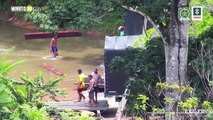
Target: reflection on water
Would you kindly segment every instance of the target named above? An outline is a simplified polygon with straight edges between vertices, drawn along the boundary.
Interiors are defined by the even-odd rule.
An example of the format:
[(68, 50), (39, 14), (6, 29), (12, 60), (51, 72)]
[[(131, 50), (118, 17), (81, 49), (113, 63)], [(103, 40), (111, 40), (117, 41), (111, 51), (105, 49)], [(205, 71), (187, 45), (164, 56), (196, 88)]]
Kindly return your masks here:
[(24, 64), (17, 67), (9, 74), (14, 78), (18, 78), (22, 72), (26, 72), (30, 75), (35, 76), (38, 71), (42, 71), (45, 75), (45, 79), (48, 79), (52, 77), (58, 77), (55, 74), (43, 68), (41, 64), (46, 63), (56, 68), (67, 75), (64, 81), (63, 79), (62, 86), (65, 87), (69, 87), (74, 84), (72, 80), (76, 80), (77, 74), (77, 68), (81, 68), (85, 74), (90, 74), (95, 66), (99, 65), (103, 63), (103, 56), (104, 38), (99, 38), (79, 37), (59, 38), (58, 40), (59, 58), (52, 58), (52, 54), (49, 51), (49, 45), (50, 39), (42, 39), (24, 40), (24, 33), (29, 31), (9, 25), (0, 25), (0, 51), (4, 51), (6, 49), (14, 46), (16, 47), (15, 51), (11, 54), (11, 59), (16, 60), (27, 60)]

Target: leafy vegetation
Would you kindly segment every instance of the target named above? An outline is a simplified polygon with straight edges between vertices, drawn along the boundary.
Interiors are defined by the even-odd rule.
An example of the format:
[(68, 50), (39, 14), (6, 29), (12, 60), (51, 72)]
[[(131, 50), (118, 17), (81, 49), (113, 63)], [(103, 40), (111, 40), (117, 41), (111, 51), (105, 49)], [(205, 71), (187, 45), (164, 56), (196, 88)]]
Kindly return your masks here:
[(40, 29), (44, 31), (57, 31), (61, 29), (75, 29), (79, 30), (83, 32), (90, 30), (95, 27), (101, 28), (98, 30), (100, 30), (111, 33), (115, 33), (115, 28), (117, 32), (117, 27), (114, 27), (122, 24), (122, 20), (123, 10), (116, 4), (112, 4), (115, 3), (111, 1), (99, 0), (78, 0), (80, 1), (72, 0), (67, 0), (69, 1), (61, 0), (49, 0), (46, 4), (44, 9), (40, 12), (36, 12), (26, 13), (25, 16), (26, 20), (34, 23), (39, 26)]
[(39, 101), (39, 100), (43, 95), (50, 94), (56, 95), (56, 91), (54, 90), (57, 85), (63, 77), (60, 78), (56, 80), (52, 80), (48, 82), (50, 83), (44, 84), (43, 78), (41, 74), (39, 74), (35, 80), (31, 80), (30, 77), (29, 79), (25, 73), (21, 78), (24, 82), (19, 82), (15, 80), (8, 78), (6, 75), (13, 67), (21, 63), (23, 63), (23, 61), (13, 62), (7, 59), (8, 55), (12, 49), (0, 54), (0, 91), (1, 95), (0, 109), (1, 119), (21, 119), (25, 120), (32, 119), (45, 119), (45, 120), (49, 118), (47, 113), (45, 113), (45, 108), (43, 108), (43, 105), (41, 101)]
[[(140, 47), (144, 48), (146, 43), (148, 43), (145, 41), (148, 41), (153, 38), (153, 37), (155, 33), (155, 28), (153, 27), (149, 29), (144, 33), (146, 33), (145, 36), (141, 35), (140, 35), (138, 39), (134, 41), (133, 46), (136, 47)], [(143, 40), (143, 36), (145, 39), (146, 40)], [(155, 37), (157, 36), (156, 34)], [(140, 46), (141, 45), (143, 46)]]
[(118, 57), (114, 58), (112, 61), (110, 65), (111, 70), (121, 70), (125, 72), (129, 77), (129, 81), (127, 82), (127, 86), (129, 90), (129, 93), (127, 97), (128, 101), (127, 108), (127, 113), (129, 113), (133, 115), (135, 114), (135, 110), (136, 104), (142, 105), (141, 104), (140, 99), (136, 99), (141, 94), (142, 94), (146, 95), (149, 99), (149, 106), (147, 110), (149, 110), (154, 106), (163, 108), (163, 96), (160, 94), (153, 94), (156, 90), (155, 86), (160, 87), (165, 85), (160, 85), (160, 81), (164, 82), (165, 70), (164, 53), (163, 42), (159, 39), (156, 38), (149, 41), (146, 41), (145, 46), (144, 48), (128, 48), (126, 52), (126, 56), (124, 58)]
[[(165, 54), (165, 79), (168, 84), (168, 85), (179, 84), (177, 85), (187, 84), (186, 80), (187, 80), (186, 74), (187, 68), (187, 64), (188, 56), (187, 58), (188, 46), (188, 31), (189, 25), (187, 21), (180, 21), (177, 15), (178, 11), (178, 9), (182, 6), (186, 6), (186, 8), (189, 4), (189, 0), (183, 2), (179, 0), (145, 0), (143, 2), (139, 1), (120, 0), (124, 8), (134, 11), (147, 18), (152, 24), (158, 32), (163, 41), (164, 50)], [(179, 96), (178, 92), (173, 91), (169, 90), (168, 92), (167, 90), (167, 97), (174, 98), (174, 103), (177, 103), (182, 96)], [(165, 107), (166, 111), (176, 111), (176, 104), (168, 105), (167, 103)], [(174, 117), (170, 118), (167, 119), (177, 119)]]
[(3, 11), (9, 11), (10, 5), (11, 5), (11, 1), (9, 0), (8, 1), (0, 0), (0, 10)]
[[(24, 72), (21, 76), (21, 81), (19, 81), (9, 78), (7, 75), (8, 72), (17, 65), (18, 65), (24, 62), (22, 61), (18, 61), (16, 62), (8, 60), (8, 57), (10, 53), (14, 48), (13, 48), (1, 53), (0, 54), (0, 108), (0, 119), (21, 120), (51, 120), (52, 115), (51, 108), (44, 106), (42, 99), (46, 96), (50, 97), (51, 99), (56, 100), (54, 96), (62, 96), (66, 95), (65, 93), (57, 88), (60, 82), (64, 77), (65, 76), (62, 76), (56, 79), (51, 79), (46, 83), (44, 80), (43, 75), (40, 71), (36, 77), (32, 78), (30, 77), (25, 73)], [(96, 119), (89, 114), (81, 114), (78, 112), (71, 111), (69, 112), (58, 112), (55, 108), (55, 112), (59, 113), (58, 114), (58, 117), (62, 120), (66, 120), (73, 119), (80, 120), (87, 119), (92, 120)]]
[(47, 112), (46, 113), (46, 108), (44, 107), (40, 108), (40, 109), (35, 106), (32, 106), (28, 104), (21, 104), (23, 105), (19, 105), (15, 110), (11, 111), (9, 118), (9, 119), (18, 120), (30, 120), (28, 119), (35, 120), (51, 120), (51, 119)]
[[(165, 80), (165, 63), (163, 41), (159, 38), (154, 38), (145, 40), (145, 45), (140, 48), (131, 48), (127, 49), (126, 56), (122, 58), (118, 57), (114, 58), (110, 65), (112, 70), (121, 70), (125, 72), (128, 76), (129, 80), (126, 84), (129, 91), (129, 94), (126, 96), (128, 100), (127, 106), (127, 113), (133, 116), (143, 116), (144, 119), (148, 116), (147, 112), (165, 112), (165, 105), (172, 105), (177, 104), (176, 112), (183, 112), (186, 110), (194, 109), (197, 110), (202, 109), (209, 114), (201, 116), (193, 116), (196, 118), (203, 119), (202, 117), (212, 118), (212, 114), (207, 110), (212, 109), (213, 96), (212, 98), (212, 66), (213, 62), (212, 57), (213, 46), (212, 39), (213, 39), (212, 32), (213, 28), (212, 21), (213, 17), (211, 15), (209, 11), (206, 11), (202, 21), (193, 21), (193, 25), (190, 30), (189, 47), (188, 74), (187, 78), (186, 85), (180, 85), (176, 83), (172, 84), (168, 84)], [(167, 97), (166, 94), (168, 91), (172, 91), (183, 97), (179, 101), (175, 101), (173, 97)], [(145, 104), (137, 99), (139, 95), (145, 95), (148, 100)], [(142, 41), (142, 35), (137, 41), (134, 46), (137, 46)], [(165, 116), (172, 116), (172, 113)], [(189, 116), (185, 116), (185, 118), (190, 118)], [(146, 107), (138, 107), (146, 105)]]
[(22, 5), (27, 6), (27, 5), (36, 6), (40, 6), (38, 7), (44, 6), (47, 2), (47, 0), (16, 0), (16, 4), (18, 5)]
[(95, 115), (90, 112), (85, 112), (79, 113), (81, 112), (75, 112), (71, 110), (72, 111), (68, 110), (60, 114), (60, 118), (63, 120), (96, 120), (96, 118), (92, 117)]

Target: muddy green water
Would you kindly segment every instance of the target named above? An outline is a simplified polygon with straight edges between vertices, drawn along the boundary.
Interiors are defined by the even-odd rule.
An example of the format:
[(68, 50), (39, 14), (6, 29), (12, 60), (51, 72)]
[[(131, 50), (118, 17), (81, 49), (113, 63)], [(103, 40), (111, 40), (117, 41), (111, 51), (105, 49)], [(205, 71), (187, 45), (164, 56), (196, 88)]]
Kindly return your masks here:
[(95, 66), (99, 65), (103, 63), (103, 56), (104, 38), (84, 37), (76, 37), (62, 38), (58, 39), (58, 44), (59, 54), (61, 58), (56, 60), (49, 57), (51, 54), (49, 51), (49, 45), (50, 39), (42, 39), (24, 40), (24, 32), (31, 32), (11, 25), (5, 24), (0, 24), (0, 51), (3, 51), (14, 46), (16, 47), (15, 51), (11, 55), (10, 59), (15, 60), (25, 60), (25, 64), (18, 66), (9, 73), (10, 77), (18, 79), (21, 73), (25, 72), (34, 77), (38, 71), (42, 71), (44, 73), (45, 79), (54, 78), (58, 76), (53, 73), (43, 68), (42, 65), (44, 63), (50, 64), (62, 72), (66, 74), (65, 78), (62, 82), (61, 87), (65, 88), (69, 88), (73, 86), (73, 82), (76, 80), (77, 74), (76, 69), (81, 68), (85, 74), (90, 74)]

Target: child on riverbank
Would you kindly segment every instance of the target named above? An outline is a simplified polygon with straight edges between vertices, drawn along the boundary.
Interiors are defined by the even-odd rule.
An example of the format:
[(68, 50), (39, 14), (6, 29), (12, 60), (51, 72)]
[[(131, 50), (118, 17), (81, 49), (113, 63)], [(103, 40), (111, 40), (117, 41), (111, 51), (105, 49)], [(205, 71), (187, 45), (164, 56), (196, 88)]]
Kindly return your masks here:
[(89, 88), (87, 90), (89, 93), (89, 102), (91, 106), (96, 106), (94, 98), (94, 91), (95, 93), (94, 86), (94, 82), (95, 82), (92, 76), (93, 75), (88, 75), (88, 78), (90, 82), (89, 83)]
[(82, 99), (82, 97), (84, 101), (85, 99), (85, 97), (82, 93), (83, 90), (85, 86), (85, 80), (84, 82), (85, 76), (80, 68), (79, 70), (78, 68), (78, 73), (79, 75), (77, 81), (77, 86), (78, 84), (77, 90), (78, 96), (79, 94), (79, 99), (78, 101), (79, 103)]

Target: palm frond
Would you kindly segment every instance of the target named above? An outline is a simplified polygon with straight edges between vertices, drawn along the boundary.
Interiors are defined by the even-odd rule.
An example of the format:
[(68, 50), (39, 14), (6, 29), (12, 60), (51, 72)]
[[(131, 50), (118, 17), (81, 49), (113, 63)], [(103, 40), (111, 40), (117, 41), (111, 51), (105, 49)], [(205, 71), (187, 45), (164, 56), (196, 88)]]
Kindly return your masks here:
[(3, 52), (0, 52), (0, 74), (4, 74), (8, 73), (11, 69), (18, 65), (22, 64), (24, 61), (23, 60), (19, 61), (14, 61), (16, 62), (9, 60), (8, 59), (8, 58), (10, 55), (13, 50), (14, 52), (15, 47), (13, 47)]

